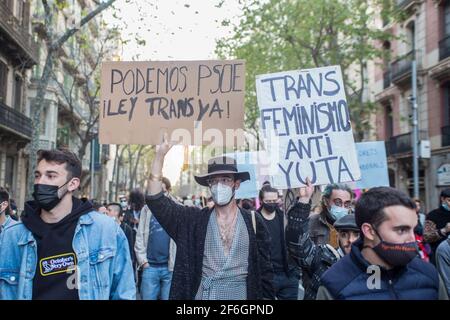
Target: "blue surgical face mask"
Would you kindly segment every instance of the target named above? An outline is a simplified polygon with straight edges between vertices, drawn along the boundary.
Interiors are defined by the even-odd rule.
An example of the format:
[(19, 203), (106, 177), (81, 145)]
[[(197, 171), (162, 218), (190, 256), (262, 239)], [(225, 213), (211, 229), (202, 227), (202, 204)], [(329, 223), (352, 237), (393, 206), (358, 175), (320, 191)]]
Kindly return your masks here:
[(445, 202), (441, 204), (443, 205), (442, 206), (445, 210), (450, 211), (450, 208), (446, 202)]
[(331, 215), (332, 218), (336, 221), (338, 220), (349, 213), (349, 209), (348, 209), (334, 205), (332, 205), (329, 211)]

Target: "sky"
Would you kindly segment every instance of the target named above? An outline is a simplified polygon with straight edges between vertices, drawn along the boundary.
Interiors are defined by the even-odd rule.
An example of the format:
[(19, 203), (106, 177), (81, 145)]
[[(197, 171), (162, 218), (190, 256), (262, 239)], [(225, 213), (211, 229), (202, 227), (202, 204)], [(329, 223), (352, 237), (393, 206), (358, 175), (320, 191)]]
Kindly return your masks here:
[[(232, 35), (232, 24), (239, 22), (240, 7), (239, 0), (186, 0), (182, 1), (174, 0), (117, 0), (115, 3), (117, 20), (112, 14), (113, 10), (108, 10), (104, 15), (105, 20), (118, 25), (123, 39), (130, 41), (123, 46), (121, 57), (122, 61), (134, 60), (138, 61), (189, 60), (208, 60), (217, 58), (214, 52), (217, 39)], [(174, 146), (166, 157), (163, 173), (174, 185), (178, 180), (181, 167), (183, 163), (183, 146)], [(229, 26), (222, 25), (222, 21), (231, 21)], [(138, 45), (138, 40), (144, 40), (145, 44)]]

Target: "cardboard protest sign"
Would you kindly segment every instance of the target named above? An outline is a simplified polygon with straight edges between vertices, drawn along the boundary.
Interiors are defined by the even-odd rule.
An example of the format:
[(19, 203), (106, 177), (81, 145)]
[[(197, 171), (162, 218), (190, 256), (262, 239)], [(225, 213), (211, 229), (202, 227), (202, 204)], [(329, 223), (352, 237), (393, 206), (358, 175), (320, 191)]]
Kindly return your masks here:
[(361, 174), (361, 180), (356, 182), (356, 187), (359, 189), (365, 189), (382, 186), (389, 186), (389, 180), (385, 146), (384, 141), (372, 141), (370, 142), (366, 142), (356, 143), (356, 146)]
[[(243, 144), (243, 130), (245, 79), (245, 64), (243, 60), (231, 61), (171, 61), (149, 62), (106, 62), (102, 63), (101, 78), (99, 138), (101, 144), (150, 144), (155, 145), (161, 143), (164, 132), (168, 133), (170, 139), (184, 145), (207, 145), (211, 143), (221, 146), (238, 146)], [(238, 136), (237, 140), (233, 135)]]
[(312, 183), (316, 185), (360, 180), (360, 173), (342, 77), (340, 66), (331, 66), (320, 68), (291, 71), (256, 76), (256, 87), (258, 104), (260, 109), (261, 127), (264, 141), (273, 166), (274, 174), (273, 179), (274, 186), (283, 189), (299, 187), (304, 185), (307, 177), (311, 178)]

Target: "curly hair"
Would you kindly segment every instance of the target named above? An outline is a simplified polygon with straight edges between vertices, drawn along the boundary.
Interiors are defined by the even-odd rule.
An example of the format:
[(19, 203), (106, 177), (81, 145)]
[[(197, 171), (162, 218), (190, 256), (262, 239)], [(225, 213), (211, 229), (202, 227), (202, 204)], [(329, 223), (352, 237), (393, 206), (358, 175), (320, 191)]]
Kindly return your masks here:
[(131, 191), (129, 195), (129, 203), (132, 209), (136, 210), (140, 210), (144, 207), (145, 203), (145, 199), (144, 195), (141, 191), (140, 189), (135, 189)]

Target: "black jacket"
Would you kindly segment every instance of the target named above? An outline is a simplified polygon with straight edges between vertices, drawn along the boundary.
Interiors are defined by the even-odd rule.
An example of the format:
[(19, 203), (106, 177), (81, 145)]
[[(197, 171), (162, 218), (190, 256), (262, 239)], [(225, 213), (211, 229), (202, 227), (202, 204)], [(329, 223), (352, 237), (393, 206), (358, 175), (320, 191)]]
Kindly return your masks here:
[[(284, 215), (285, 216), (284, 212), (280, 209), (276, 208), (276, 214), (280, 223), (281, 235), (281, 240), (280, 238), (282, 248), (283, 264), (285, 273), (289, 276), (295, 276), (299, 277), (299, 273), (295, 263), (290, 257), (288, 253), (285, 234), (285, 225), (284, 221), (285, 219)], [(262, 215), (261, 211), (262, 207), (257, 210), (258, 213)], [(274, 240), (273, 238), (272, 241)]]
[(131, 258), (133, 265), (133, 269), (135, 266), (136, 262), (136, 258), (134, 249), (136, 234), (135, 236), (135, 231), (127, 224), (122, 222), (120, 226), (126, 237), (129, 245), (129, 247)]
[[(207, 208), (202, 209), (180, 205), (161, 193), (146, 197), (147, 205), (163, 228), (176, 243), (177, 250), (170, 294), (170, 299), (177, 300), (194, 300), (201, 281), (204, 247), (208, 224), (212, 210)], [(270, 235), (260, 215), (256, 214), (256, 236), (254, 231), (250, 211), (240, 209), (249, 233), (249, 259), (247, 283), (247, 299), (251, 300), (268, 299), (274, 299), (274, 292), (272, 284), (273, 272), (270, 259)]]
[(291, 259), (295, 261), (297, 265), (302, 271), (302, 281), (305, 291), (304, 300), (315, 300), (320, 285), (320, 278), (333, 264), (339, 260), (339, 256), (338, 252), (326, 244), (315, 244), (309, 232), (309, 216), (311, 205), (309, 204), (296, 203), (288, 213), (288, 224), (286, 230), (286, 240)]

